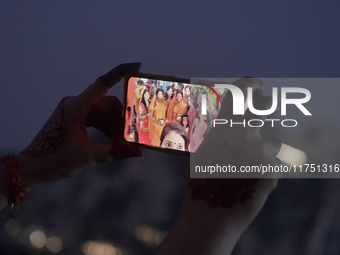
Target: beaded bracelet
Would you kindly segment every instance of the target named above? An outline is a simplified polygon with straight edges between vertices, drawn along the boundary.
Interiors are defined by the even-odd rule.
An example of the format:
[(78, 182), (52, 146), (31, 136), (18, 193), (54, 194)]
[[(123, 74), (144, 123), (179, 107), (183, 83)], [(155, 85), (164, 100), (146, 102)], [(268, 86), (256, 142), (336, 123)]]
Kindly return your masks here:
[(6, 182), (7, 190), (8, 204), (14, 204), (16, 205), (25, 200), (24, 194), (26, 193), (26, 189), (27, 185), (20, 179), (18, 171), (19, 167), (18, 166), (17, 160), (15, 155), (12, 155), (8, 154), (8, 155), (0, 159), (0, 164), (1, 162), (3, 166), (7, 173), (7, 178), (4, 179), (5, 184)]

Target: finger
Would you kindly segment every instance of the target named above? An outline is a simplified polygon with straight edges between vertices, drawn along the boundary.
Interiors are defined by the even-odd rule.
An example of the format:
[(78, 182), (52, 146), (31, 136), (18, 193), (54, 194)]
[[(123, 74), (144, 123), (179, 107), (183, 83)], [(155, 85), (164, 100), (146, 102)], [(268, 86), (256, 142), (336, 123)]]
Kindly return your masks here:
[(246, 93), (248, 87), (252, 87), (254, 91), (262, 89), (263, 85), (263, 84), (261, 80), (257, 78), (249, 76), (246, 76), (246, 77), (235, 80), (232, 84), (237, 86), (242, 89), (244, 93)]
[(118, 83), (121, 79), (134, 73), (140, 71), (141, 63), (126, 63), (117, 66), (110, 71), (104, 75), (100, 77), (93, 83), (89, 86), (77, 97), (81, 106), (86, 107), (90, 105), (95, 104), (101, 99), (105, 96), (108, 91), (114, 84)]
[[(253, 131), (255, 131), (260, 132), (265, 123), (265, 121), (268, 115), (257, 115), (253, 113), (248, 109), (245, 114), (244, 117), (247, 123), (246, 126)], [(252, 104), (255, 109), (261, 111), (270, 109), (272, 105), (272, 98), (268, 96), (264, 96), (260, 95), (263, 93), (254, 93), (253, 97), (252, 99), (248, 98), (248, 105)]]
[[(241, 127), (243, 128), (247, 128), (247, 117), (245, 113), (247, 107), (246, 103), (248, 88), (252, 88), (253, 94), (258, 95), (262, 95), (262, 87), (263, 85), (261, 80), (256, 78), (250, 77), (245, 77), (247, 78), (242, 78), (235, 81), (233, 83), (237, 88), (232, 92), (228, 90), (222, 104), (222, 107), (218, 115), (218, 117), (214, 122), (215, 127), (219, 130), (223, 128), (227, 127), (227, 129), (235, 131)], [(244, 97), (237, 102), (239, 103), (243, 102), (242, 106), (242, 110), (243, 114), (236, 115), (233, 114), (234, 110), (234, 103), (236, 104), (235, 97)], [(254, 129), (250, 131), (253, 133), (259, 132)], [(225, 123), (227, 125), (221, 125)], [(238, 91), (242, 93), (238, 93)]]
[(139, 71), (141, 67), (141, 63), (137, 62), (133, 63), (128, 63), (122, 64), (109, 71), (109, 72), (99, 78), (100, 80), (110, 88), (115, 84), (121, 80), (121, 79), (134, 73)]
[(120, 160), (127, 158), (135, 157), (139, 157), (142, 156), (141, 152), (139, 148), (133, 145), (123, 141), (118, 141), (120, 142), (116, 142), (104, 144), (95, 144), (93, 147), (92, 155), (94, 163), (103, 163)]
[[(245, 115), (251, 118), (255, 118), (255, 117), (264, 119), (270, 114), (268, 114), (264, 111), (267, 110), (271, 109), (273, 102), (272, 97), (268, 96), (263, 96), (262, 93), (256, 93), (261, 91), (257, 91), (250, 97), (249, 95), (248, 100), (248, 110), (247, 110)], [(257, 114), (257, 111), (261, 111), (261, 113), (262, 115)], [(255, 108), (250, 111), (249, 108), (250, 107)], [(255, 112), (256, 114), (252, 113)]]
[(139, 148), (134, 145), (124, 141), (120, 141), (112, 144), (112, 148), (110, 152), (110, 154), (113, 160), (120, 160), (126, 158), (137, 157), (142, 156), (142, 154)]
[(281, 141), (279, 139), (272, 135), (267, 136), (263, 137), (268, 141), (271, 147), (272, 155), (277, 155), (279, 152), (281, 148)]
[(93, 127), (102, 132), (110, 139), (114, 141), (123, 140), (123, 127), (122, 108), (122, 104), (118, 98), (114, 96), (107, 96), (102, 98), (98, 103), (94, 105), (89, 112), (85, 121), (87, 127)]
[[(234, 85), (240, 89), (241, 89), (243, 97), (243, 101), (245, 102), (247, 98), (248, 92), (248, 88), (252, 88), (253, 89), (253, 93), (261, 94), (262, 92), (262, 87), (263, 85), (261, 80), (256, 78), (250, 77), (245, 77), (247, 78), (242, 78), (237, 80), (233, 82), (233, 86)], [(243, 119), (245, 115), (233, 115), (233, 108), (234, 104), (235, 96), (231, 91), (228, 91), (223, 101), (222, 107), (219, 113), (219, 118), (228, 118)]]

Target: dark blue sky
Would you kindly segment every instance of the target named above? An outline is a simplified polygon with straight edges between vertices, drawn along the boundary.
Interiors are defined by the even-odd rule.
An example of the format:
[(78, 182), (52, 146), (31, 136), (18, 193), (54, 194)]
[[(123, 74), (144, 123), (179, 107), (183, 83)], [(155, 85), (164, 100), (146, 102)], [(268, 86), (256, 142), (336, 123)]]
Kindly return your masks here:
[[(0, 139), (2, 149), (15, 152), (27, 145), (43, 124), (62, 97), (66, 95), (76, 95), (100, 75), (122, 62), (140, 61), (144, 72), (174, 75), (181, 77), (238, 77), (248, 75), (259, 77), (339, 77), (340, 53), (339, 48), (340, 30), (339, 1), (199, 1), (176, 1), (4, 1), (0, 1), (0, 82), (1, 86), (0, 101)], [(110, 92), (121, 96), (122, 85)]]

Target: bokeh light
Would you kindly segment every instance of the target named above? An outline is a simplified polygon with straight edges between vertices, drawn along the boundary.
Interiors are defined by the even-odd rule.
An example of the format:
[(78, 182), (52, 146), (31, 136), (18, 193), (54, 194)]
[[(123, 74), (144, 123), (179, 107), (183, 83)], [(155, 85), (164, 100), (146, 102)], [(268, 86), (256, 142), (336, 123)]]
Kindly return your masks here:
[(62, 247), (62, 242), (60, 238), (56, 236), (52, 236), (48, 238), (46, 242), (46, 246), (48, 250), (52, 253), (59, 253), (61, 251)]
[(168, 233), (165, 231), (159, 231), (153, 227), (148, 225), (139, 225), (135, 227), (134, 233), (135, 237), (140, 241), (151, 246), (159, 246), (162, 241), (166, 235)]
[(13, 236), (17, 236), (21, 231), (22, 230), (20, 222), (14, 219), (11, 220), (7, 221), (6, 220), (5, 226), (6, 230), (9, 234)]
[(44, 232), (40, 230), (35, 230), (37, 231), (33, 231), (30, 235), (29, 238), (32, 245), (37, 248), (43, 248), (46, 243), (46, 236)]
[(88, 241), (82, 246), (82, 250), (85, 255), (123, 255), (123, 253), (121, 249), (111, 244), (106, 242), (102, 242)]

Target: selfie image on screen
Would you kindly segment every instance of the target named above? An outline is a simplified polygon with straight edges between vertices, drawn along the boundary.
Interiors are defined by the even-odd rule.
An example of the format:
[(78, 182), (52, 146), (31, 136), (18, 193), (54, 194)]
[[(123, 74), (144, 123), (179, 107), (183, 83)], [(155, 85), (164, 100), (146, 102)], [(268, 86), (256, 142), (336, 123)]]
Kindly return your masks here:
[(195, 152), (203, 141), (205, 136), (211, 128), (213, 119), (217, 118), (221, 104), (219, 99), (223, 98), (225, 93), (225, 89), (216, 89), (214, 93), (208, 92), (209, 89), (203, 85), (193, 85), (185, 83), (136, 77), (132, 77), (128, 79), (127, 97), (125, 111), (125, 139), (130, 142), (135, 142), (149, 146), (158, 147), (191, 152)]

